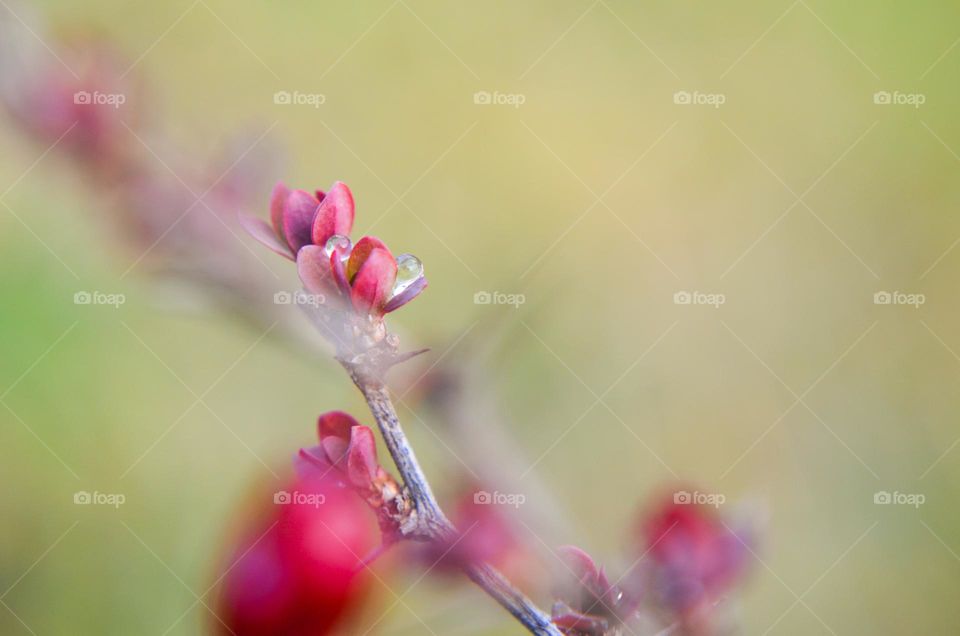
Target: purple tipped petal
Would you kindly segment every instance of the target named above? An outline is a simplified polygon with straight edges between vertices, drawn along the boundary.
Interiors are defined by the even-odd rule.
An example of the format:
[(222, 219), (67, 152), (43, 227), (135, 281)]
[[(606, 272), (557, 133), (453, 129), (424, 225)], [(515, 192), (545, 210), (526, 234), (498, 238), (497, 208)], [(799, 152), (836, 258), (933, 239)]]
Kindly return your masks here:
[(422, 292), (427, 287), (428, 283), (426, 278), (421, 276), (402, 291), (387, 302), (383, 309), (384, 313), (389, 313), (398, 309), (412, 300)]
[(314, 218), (320, 203), (310, 194), (301, 190), (294, 190), (288, 197), (285, 204), (283, 214), (283, 226), (284, 236), (294, 253), (298, 252), (303, 246), (311, 244), (311, 231)]
[(330, 261), (323, 248), (313, 245), (306, 245), (297, 254), (296, 260), (299, 276), (305, 288), (309, 293), (316, 294), (329, 293), (333, 284), (333, 275), (331, 271)]
[(290, 249), (286, 244), (282, 243), (267, 223), (261, 219), (241, 212), (238, 216), (241, 226), (254, 238), (276, 253), (293, 261), (293, 255)]

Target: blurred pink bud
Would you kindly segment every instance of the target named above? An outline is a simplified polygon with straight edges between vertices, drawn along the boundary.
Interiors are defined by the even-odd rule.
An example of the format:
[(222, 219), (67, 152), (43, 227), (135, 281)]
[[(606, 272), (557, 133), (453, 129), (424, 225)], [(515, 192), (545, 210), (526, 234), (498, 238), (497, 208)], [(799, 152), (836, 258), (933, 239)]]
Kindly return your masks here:
[(274, 495), (274, 504), (268, 514), (242, 531), (242, 539), (237, 546), (221, 586), (217, 614), (220, 622), (214, 624), (219, 633), (237, 636), (319, 636), (330, 633), (367, 595), (367, 584), (358, 573), (362, 570), (362, 557), (375, 543), (375, 533), (369, 513), (354, 493), (339, 487), (329, 479), (299, 479)]
[(470, 488), (459, 496), (451, 510), (451, 519), (457, 529), (457, 533), (446, 540), (432, 542), (424, 547), (423, 558), (428, 566), (443, 572), (457, 572), (471, 564), (488, 563), (508, 572), (526, 557), (524, 547), (519, 538), (515, 520), (511, 517), (507, 507), (491, 500), (488, 492), (478, 488)]
[(106, 177), (125, 170), (135, 142), (124, 123), (135, 125), (139, 115), (139, 87), (125, 77), (124, 69), (128, 61), (114, 51), (107, 42), (93, 35), (83, 36), (52, 42), (59, 55), (71, 60), (76, 74), (55, 63), (38, 61), (26, 66), (31, 71), (15, 78), (16, 91), (6, 91), (0, 99), (19, 125), (46, 145), (58, 144), (95, 177)]
[(714, 507), (690, 502), (688, 497), (680, 497), (671, 492), (641, 518), (642, 549), (652, 560), (651, 577), (652, 591), (666, 608), (686, 618), (700, 620), (733, 585), (744, 572), (748, 555), (745, 540), (725, 524)]

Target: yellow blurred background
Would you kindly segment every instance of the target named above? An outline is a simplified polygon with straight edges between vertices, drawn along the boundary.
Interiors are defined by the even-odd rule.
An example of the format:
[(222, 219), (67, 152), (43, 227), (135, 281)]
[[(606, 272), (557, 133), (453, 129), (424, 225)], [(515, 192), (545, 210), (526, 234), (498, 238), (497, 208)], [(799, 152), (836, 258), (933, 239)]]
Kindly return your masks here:
[[(23, 21), (43, 20), (61, 29), (93, 28), (114, 41), (144, 78), (162, 142), (204, 160), (239, 129), (286, 149), (287, 161), (264, 177), (307, 189), (345, 180), (358, 200), (355, 237), (370, 232), (423, 259), (431, 285), (421, 298), (391, 318), (409, 347), (432, 346), (426, 365), (483, 350), (500, 411), (527, 465), (506, 480), (547, 483), (573, 521), (542, 530), (544, 544), (580, 544), (616, 570), (629, 564), (623, 547), (640, 504), (662, 484), (681, 480), (726, 497), (725, 509), (742, 504), (764, 525), (750, 581), (729, 603), (748, 634), (949, 634), (960, 621), (959, 449), (960, 305), (955, 287), (960, 269), (960, 120), (960, 7), (946, 3), (733, 2), (729, 3), (595, 1), (444, 3), (403, 0), (362, 3), (72, 0), (38, 0)], [(210, 618), (196, 597), (209, 588), (227, 522), (252, 484), (275, 480), (296, 448), (310, 443), (317, 413), (343, 407), (368, 421), (362, 401), (332, 359), (300, 354), (224, 315), (168, 312), (135, 262), (97, 212), (102, 202), (64, 159), (4, 123), (0, 129), (0, 250), (0, 417), (1, 429), (0, 632), (7, 634), (196, 634)], [(390, 579), (402, 602), (382, 586), (357, 631), (386, 634), (452, 634), (517, 634), (521, 629), (481, 594), (410, 575)], [(436, 419), (400, 406), (409, 433), (442, 494), (470, 451)], [(73, 304), (78, 289), (126, 294), (120, 308)], [(124, 494), (120, 508), (74, 505), (77, 491)], [(293, 267), (248, 242), (284, 285), (295, 286)], [(483, 291), (523, 295), (520, 307), (474, 302)], [(876, 504), (884, 492), (924, 495), (921, 506)], [(324, 96), (321, 105), (274, 103), (279, 91)]]

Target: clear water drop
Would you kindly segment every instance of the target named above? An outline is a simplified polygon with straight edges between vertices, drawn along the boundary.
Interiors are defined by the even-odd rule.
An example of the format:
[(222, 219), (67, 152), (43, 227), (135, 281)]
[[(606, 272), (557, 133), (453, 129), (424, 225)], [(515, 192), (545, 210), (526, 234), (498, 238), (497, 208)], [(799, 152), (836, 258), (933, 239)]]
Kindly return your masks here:
[(411, 254), (401, 254), (396, 259), (398, 270), (395, 284), (392, 292), (392, 296), (399, 294), (416, 281), (423, 276), (424, 269), (421, 261), (415, 256)]
[(340, 249), (342, 253), (349, 254), (352, 246), (351, 240), (347, 236), (335, 234), (329, 238), (324, 247), (325, 252), (329, 257), (336, 249)]

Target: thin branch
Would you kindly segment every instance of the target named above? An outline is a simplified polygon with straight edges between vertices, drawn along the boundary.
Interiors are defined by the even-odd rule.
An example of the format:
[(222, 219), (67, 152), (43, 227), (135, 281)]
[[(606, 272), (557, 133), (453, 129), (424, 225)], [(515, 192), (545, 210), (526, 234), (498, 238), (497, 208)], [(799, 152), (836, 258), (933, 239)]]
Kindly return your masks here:
[[(456, 535), (456, 529), (443, 512), (417, 460), (413, 449), (402, 428), (389, 394), (376, 366), (371, 369), (354, 360), (340, 358), (341, 362), (365, 398), (374, 417), (396, 466), (402, 477), (414, 506), (415, 519), (410, 528), (410, 538), (425, 540), (444, 540)], [(563, 636), (547, 614), (540, 609), (502, 574), (489, 564), (476, 564), (465, 567), (466, 575), (520, 622), (528, 631), (539, 636)]]

